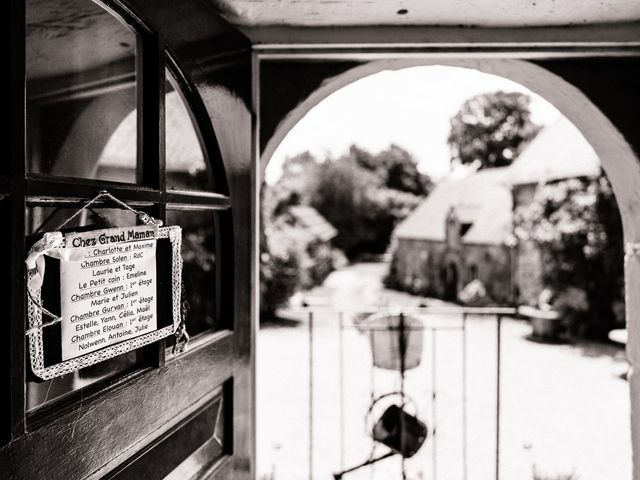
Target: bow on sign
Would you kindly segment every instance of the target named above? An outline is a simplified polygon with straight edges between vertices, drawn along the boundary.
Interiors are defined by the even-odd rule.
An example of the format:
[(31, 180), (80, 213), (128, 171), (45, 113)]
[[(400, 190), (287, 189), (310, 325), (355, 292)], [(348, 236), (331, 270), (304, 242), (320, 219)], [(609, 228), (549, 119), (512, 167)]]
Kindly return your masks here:
[(67, 261), (80, 261), (83, 257), (83, 249), (67, 249), (59, 248), (63, 243), (63, 235), (59, 232), (47, 232), (40, 240), (33, 245), (25, 261), (28, 271), (37, 270), (28, 281), (28, 288), (32, 291), (40, 289), (43, 283), (45, 271), (45, 255), (54, 258)]
[(41, 239), (32, 246), (25, 261), (27, 268), (29, 272), (34, 272), (27, 284), (27, 291), (30, 299), (33, 304), (40, 309), (42, 313), (53, 319), (53, 321), (33, 326), (26, 331), (26, 335), (32, 335), (42, 328), (53, 325), (60, 322), (62, 318), (52, 313), (36, 300), (35, 296), (32, 292), (37, 291), (41, 288), (44, 280), (45, 268), (45, 255), (61, 260), (72, 261), (77, 261), (83, 258), (83, 249), (69, 249), (59, 248), (64, 242), (63, 236), (61, 232), (46, 232)]

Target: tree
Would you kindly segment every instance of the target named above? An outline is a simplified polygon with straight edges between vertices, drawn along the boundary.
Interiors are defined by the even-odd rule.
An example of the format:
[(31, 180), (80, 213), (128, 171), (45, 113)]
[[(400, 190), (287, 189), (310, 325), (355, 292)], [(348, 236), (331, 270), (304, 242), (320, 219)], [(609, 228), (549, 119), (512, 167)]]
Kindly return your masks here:
[(409, 153), (397, 146), (394, 145), (376, 155), (353, 145), (347, 154), (333, 161), (327, 161), (316, 173), (316, 179), (310, 202), (339, 232), (335, 242), (337, 247), (341, 248), (350, 259), (365, 253), (379, 254), (386, 252), (394, 227), (418, 205), (421, 199), (431, 188), (431, 180), (417, 170), (416, 163)]
[(477, 165), (477, 169), (508, 166), (513, 162), (523, 148), (538, 132), (540, 128), (531, 121), (529, 107), (530, 99), (528, 95), (516, 92), (508, 93), (498, 91), (474, 96), (466, 101), (455, 116), (451, 120), (451, 128), (448, 140), (452, 161), (465, 165)]
[(369, 186), (378, 184), (375, 174), (360, 167), (354, 156), (348, 155), (333, 161), (328, 161), (324, 167), (318, 171), (311, 197), (311, 205), (333, 225), (338, 231), (338, 235), (334, 242), (337, 247), (344, 251), (348, 257), (352, 257), (374, 242), (374, 234), (366, 225), (367, 204), (366, 193)]
[(418, 171), (417, 164), (412, 155), (400, 146), (393, 144), (386, 149), (375, 155), (354, 145), (350, 147), (349, 156), (353, 157), (359, 166), (375, 174), (380, 185), (389, 189), (410, 193), (414, 195), (425, 196), (431, 191), (433, 185), (429, 177)]

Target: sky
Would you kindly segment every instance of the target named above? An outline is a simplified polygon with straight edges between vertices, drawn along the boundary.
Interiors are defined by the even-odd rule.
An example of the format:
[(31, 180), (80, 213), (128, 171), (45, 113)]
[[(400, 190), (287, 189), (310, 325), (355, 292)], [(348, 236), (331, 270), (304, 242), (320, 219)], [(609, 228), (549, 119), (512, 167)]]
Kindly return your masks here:
[(274, 153), (265, 173), (266, 182), (273, 184), (281, 176), (281, 165), (286, 158), (308, 150), (319, 159), (338, 157), (354, 144), (376, 153), (395, 143), (410, 152), (418, 163), (418, 168), (437, 181), (450, 174), (450, 154), (446, 141), (449, 131), (449, 122), (466, 100), (474, 95), (499, 90), (528, 93), (532, 99), (530, 106), (533, 121), (541, 125), (553, 123), (561, 114), (549, 103), (523, 86), (504, 78), (465, 68), (438, 66), (424, 66), (381, 72), (356, 81), (332, 94), (318, 104), (291, 129)]

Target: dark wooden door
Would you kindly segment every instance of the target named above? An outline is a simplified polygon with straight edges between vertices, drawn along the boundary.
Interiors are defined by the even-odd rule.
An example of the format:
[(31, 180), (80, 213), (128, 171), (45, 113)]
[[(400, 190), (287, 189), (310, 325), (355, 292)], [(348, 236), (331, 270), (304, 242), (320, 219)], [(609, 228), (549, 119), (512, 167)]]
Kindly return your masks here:
[[(2, 133), (10, 152), (0, 164), (0, 219), (4, 228), (0, 243), (0, 300), (3, 396), (10, 407), (0, 415), (0, 477), (32, 479), (129, 478), (254, 478), (253, 326), (252, 310), (254, 170), (252, 165), (251, 52), (247, 39), (216, 16), (206, 3), (198, 0), (142, 0), (94, 2), (90, 0), (13, 0), (5, 6), (5, 31), (11, 31), (11, 41), (5, 41), (11, 64), (11, 94), (5, 97), (6, 111), (10, 112), (10, 128)], [(186, 353), (173, 353), (173, 337), (49, 381), (41, 382), (31, 376), (25, 330), (25, 256), (31, 236), (50, 231), (103, 188), (125, 202), (183, 230), (183, 296), (187, 330), (192, 337)], [(73, 220), (71, 228), (131, 225), (136, 220), (114, 204), (101, 203)]]

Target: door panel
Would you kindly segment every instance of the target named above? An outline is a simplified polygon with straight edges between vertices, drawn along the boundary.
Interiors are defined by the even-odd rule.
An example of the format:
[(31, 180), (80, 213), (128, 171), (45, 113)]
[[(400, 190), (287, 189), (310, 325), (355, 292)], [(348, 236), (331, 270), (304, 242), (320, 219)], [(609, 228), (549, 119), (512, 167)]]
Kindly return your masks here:
[[(131, 377), (120, 380), (119, 384), (102, 390), (83, 400), (81, 404), (43, 425), (39, 426), (28, 434), (13, 442), (2, 452), (9, 455), (10, 471), (15, 474), (15, 478), (82, 478), (102, 469), (105, 464), (119, 464), (149, 443), (161, 437), (170, 430), (172, 425), (181, 421), (207, 401), (216, 390), (213, 385), (219, 386), (234, 378), (233, 363), (228, 360), (234, 357), (234, 335), (225, 331), (214, 340), (214, 349), (209, 343), (191, 350), (186, 358), (179, 358), (160, 368), (135, 373)], [(70, 452), (61, 462), (60, 452)]]
[(138, 454), (135, 459), (105, 477), (119, 480), (162, 477), (168, 480), (178, 480), (189, 479), (201, 472), (202, 468), (214, 463), (225, 455), (225, 407), (223, 391), (220, 391), (207, 403), (161, 438)]

